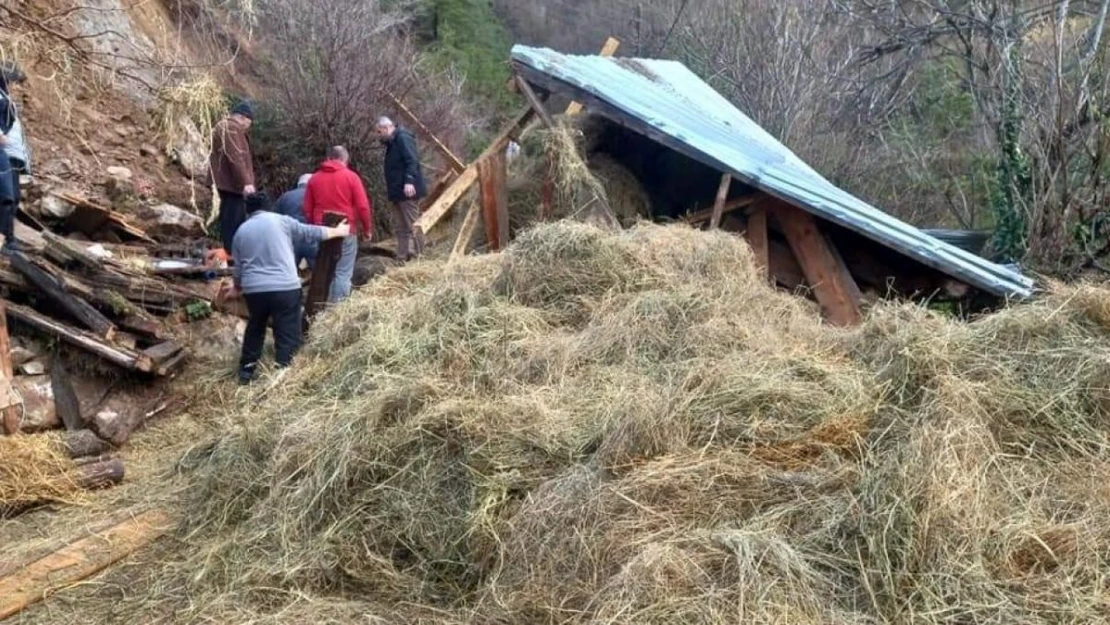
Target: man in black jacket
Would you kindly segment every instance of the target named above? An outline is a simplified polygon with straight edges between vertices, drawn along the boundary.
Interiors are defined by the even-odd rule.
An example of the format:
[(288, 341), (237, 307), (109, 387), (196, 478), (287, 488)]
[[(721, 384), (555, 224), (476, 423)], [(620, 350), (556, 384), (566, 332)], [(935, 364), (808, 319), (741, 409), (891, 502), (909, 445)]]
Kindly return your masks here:
[(25, 75), (17, 66), (10, 62), (0, 63), (0, 233), (4, 237), (2, 253), (9, 253), (19, 249), (13, 232), (20, 201), (20, 173), (30, 170), (29, 150), (15, 104), (9, 92), (10, 85), (25, 81)]
[(398, 127), (386, 116), (377, 121), (377, 133), (386, 147), (384, 170), (388, 198), (392, 208), (391, 213), (393, 226), (397, 240), (397, 255), (400, 260), (406, 261), (421, 253), (423, 242), (421, 237), (414, 236), (413, 224), (420, 216), (419, 201), (427, 192), (414, 136), (407, 129)]

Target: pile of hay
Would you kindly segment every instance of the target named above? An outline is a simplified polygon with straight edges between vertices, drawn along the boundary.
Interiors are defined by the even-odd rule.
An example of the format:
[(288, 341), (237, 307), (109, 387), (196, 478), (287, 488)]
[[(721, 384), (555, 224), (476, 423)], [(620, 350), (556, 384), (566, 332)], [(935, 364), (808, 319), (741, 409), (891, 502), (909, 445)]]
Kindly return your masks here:
[(73, 474), (74, 464), (67, 454), (63, 453), (64, 446), (58, 436), (51, 434), (0, 436), (0, 517), (22, 511), (31, 506), (49, 502), (77, 503), (82, 499), (83, 491)]
[(233, 431), (210, 447), (194, 474), (183, 537), (192, 546), (158, 576), (149, 600), (134, 603), (132, 615), (159, 612), (189, 622), (661, 623), (1093, 623), (1110, 619), (1110, 324), (1110, 291), (1064, 287), (1042, 300), (967, 324), (908, 305), (880, 306), (860, 329), (842, 331), (823, 324), (809, 302), (765, 287), (742, 240), (726, 234), (647, 225), (614, 234), (580, 224), (558, 223), (527, 232), (503, 255), (470, 258), (454, 265), (418, 264), (389, 273), (319, 323), (303, 357), (278, 385), (262, 385), (241, 398)]

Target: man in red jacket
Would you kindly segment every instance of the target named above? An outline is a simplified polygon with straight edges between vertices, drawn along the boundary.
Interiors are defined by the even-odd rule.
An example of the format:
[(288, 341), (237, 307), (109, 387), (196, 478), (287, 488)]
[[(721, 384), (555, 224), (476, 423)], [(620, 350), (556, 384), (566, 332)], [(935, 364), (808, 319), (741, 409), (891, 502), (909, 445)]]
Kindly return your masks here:
[(325, 225), (325, 214), (332, 213), (339, 215), (352, 226), (352, 234), (344, 240), (341, 257), (337, 264), (335, 277), (329, 289), (329, 302), (334, 303), (349, 298), (359, 239), (371, 239), (373, 231), (372, 207), (364, 186), (358, 175), (348, 168), (349, 153), (343, 146), (336, 146), (329, 149), (326, 160), (312, 176), (306, 188), (303, 205), (306, 221), (312, 225)]

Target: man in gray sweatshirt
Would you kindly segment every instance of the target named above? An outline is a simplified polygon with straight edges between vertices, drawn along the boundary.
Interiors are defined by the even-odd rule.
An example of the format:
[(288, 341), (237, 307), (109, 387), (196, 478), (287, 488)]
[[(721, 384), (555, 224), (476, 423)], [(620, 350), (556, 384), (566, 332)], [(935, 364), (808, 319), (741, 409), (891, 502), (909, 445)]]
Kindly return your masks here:
[(235, 288), (243, 294), (249, 313), (240, 362), (239, 375), (240, 384), (252, 381), (263, 350), (267, 324), (272, 321), (278, 367), (287, 367), (300, 346), (302, 326), (301, 321), (302, 285), (297, 271), (294, 248), (299, 243), (318, 242), (329, 239), (349, 236), (350, 230), (346, 222), (334, 228), (305, 225), (292, 218), (269, 211), (269, 200), (263, 193), (246, 197), (247, 218), (234, 235), (232, 250), (234, 262), (233, 276)]

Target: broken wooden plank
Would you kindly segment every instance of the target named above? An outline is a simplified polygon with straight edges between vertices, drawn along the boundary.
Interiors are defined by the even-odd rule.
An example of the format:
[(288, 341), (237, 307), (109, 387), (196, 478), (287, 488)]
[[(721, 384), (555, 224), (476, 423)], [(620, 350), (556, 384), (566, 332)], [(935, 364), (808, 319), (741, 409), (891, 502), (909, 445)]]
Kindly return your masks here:
[[(7, 326), (6, 303), (0, 300), (0, 373), (4, 381), (4, 400), (12, 393), (10, 385), (14, 379), (14, 372), (11, 357), (11, 344)], [(5, 400), (2, 412), (3, 431), (8, 435), (13, 435), (19, 432), (20, 426), (20, 414), (19, 407)]]
[(452, 249), (449, 260), (453, 261), (465, 256), (477, 225), (481, 214), (482, 204), (479, 202), (473, 202), (469, 208), (465, 216), (457, 238)]
[(546, 128), (550, 129), (556, 127), (550, 114), (545, 107), (543, 101), (535, 92), (525, 79), (518, 74), (516, 77), (520, 89), (528, 102)]
[(423, 210), (436, 202), (456, 177), (455, 171), (449, 171), (439, 178), (429, 193), (421, 201)]
[(174, 356), (162, 362), (156, 364), (155, 374), (161, 377), (165, 377), (173, 374), (183, 365), (188, 356), (187, 350), (181, 350)]
[(0, 579), (0, 620), (7, 618), (60, 590), (87, 578), (154, 541), (172, 529), (172, 521), (168, 514), (160, 510), (150, 510), (96, 533), (72, 542)]
[(437, 151), (442, 155), (450, 167), (456, 172), (462, 172), (467, 166), (441, 141), (436, 136), (403, 102), (392, 93), (387, 93), (388, 96), (402, 114), (428, 138)]
[(816, 219), (809, 213), (771, 196), (761, 202), (778, 223), (812, 290), (827, 318), (833, 324), (843, 326), (858, 324), (861, 319), (859, 289), (847, 268), (830, 246)]
[(157, 243), (143, 231), (127, 221), (125, 217), (109, 208), (98, 204), (86, 198), (82, 198), (63, 192), (53, 192), (54, 195), (74, 205), (75, 209), (65, 222), (90, 237), (103, 227), (108, 226), (125, 234), (132, 238), (152, 244)]
[(709, 227), (711, 229), (715, 229), (719, 228), (724, 210), (727, 196), (731, 186), (732, 178), (731, 174), (725, 172), (722, 176), (712, 210)]
[(769, 267), (769, 252), (767, 218), (766, 208), (758, 205), (749, 213), (744, 235), (753, 253), (756, 264), (763, 273), (765, 279), (768, 275)]
[(111, 340), (116, 329), (115, 325), (86, 301), (65, 290), (63, 280), (54, 272), (32, 262), (22, 252), (10, 255), (11, 266), (52, 301), (59, 305), (86, 328), (105, 340)]
[[(599, 53), (600, 57), (610, 57), (614, 56), (619, 47), (621, 42), (617, 39), (610, 36), (603, 45)], [(572, 101), (568, 106), (564, 114), (570, 116), (579, 114), (583, 109), (583, 105), (577, 101)]]
[(427, 234), (435, 224), (441, 220), (478, 179), (477, 164), (494, 153), (503, 153), (505, 146), (534, 115), (534, 110), (530, 107), (523, 111), (511, 122), (506, 126), (479, 157), (472, 163), (450, 184), (437, 201), (430, 205), (420, 218), (415, 222), (414, 227), (420, 233)]
[(505, 155), (499, 152), (479, 162), (479, 171), (482, 212), (488, 241), (492, 250), (497, 252), (507, 246), (509, 238), (509, 220), (507, 200), (507, 176)]
[[(306, 330), (311, 320), (327, 303), (331, 285), (334, 280), (339, 259), (342, 255), (343, 237), (321, 241), (309, 284), (308, 293), (302, 325)], [(338, 226), (345, 218), (337, 213), (325, 213), (323, 217), (324, 225), (331, 227)]]
[(40, 331), (60, 339), (120, 367), (131, 370), (149, 372), (153, 370), (153, 363), (147, 358), (145, 359), (140, 355), (109, 344), (94, 336), (42, 315), (32, 309), (7, 302), (7, 316)]
[[(722, 217), (737, 210), (751, 206), (759, 196), (755, 194), (727, 200), (724, 204), (721, 211)], [(715, 206), (710, 208), (692, 212), (681, 218), (681, 221), (691, 225), (695, 225), (712, 219)]]

